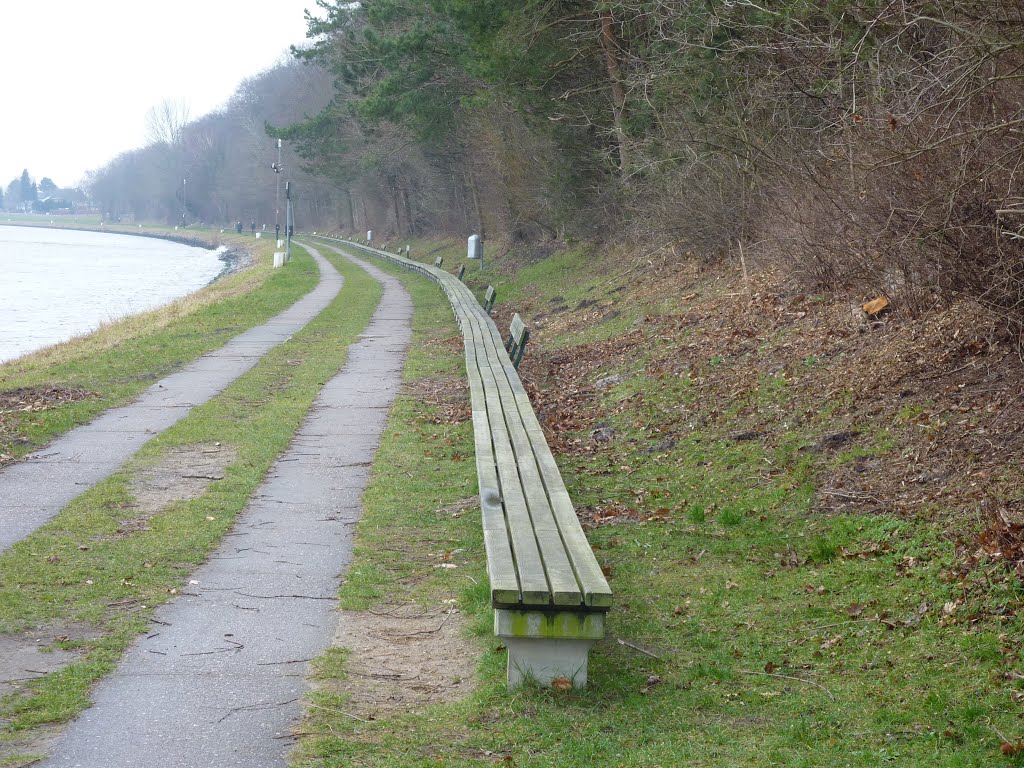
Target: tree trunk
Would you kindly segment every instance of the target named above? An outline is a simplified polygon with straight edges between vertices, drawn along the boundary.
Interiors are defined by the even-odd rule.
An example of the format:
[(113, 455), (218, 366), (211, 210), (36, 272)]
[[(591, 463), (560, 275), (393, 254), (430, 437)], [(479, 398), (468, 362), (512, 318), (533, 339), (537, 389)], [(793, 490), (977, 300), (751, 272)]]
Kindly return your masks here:
[(611, 86), (613, 109), (613, 122), (617, 140), (620, 164), (620, 171), (625, 172), (628, 166), (627, 141), (623, 124), (626, 101), (626, 96), (622, 81), (619, 59), (619, 45), (614, 26), (614, 19), (611, 10), (600, 11), (601, 29), (601, 43), (605, 59)]
[(477, 232), (482, 243), (486, 239), (484, 222), (480, 200), (475, 178), (472, 167), (471, 159), (467, 164), (466, 177), (468, 186), (470, 190), (477, 222)]
[(408, 232), (411, 236), (415, 236), (416, 234), (415, 220), (413, 216), (409, 193), (407, 185), (402, 187), (402, 194), (404, 201), (405, 213), (407, 222)]
[(400, 208), (399, 192), (397, 184), (390, 184), (391, 188), (393, 207), (395, 219), (396, 234), (400, 236), (403, 234), (402, 230)]

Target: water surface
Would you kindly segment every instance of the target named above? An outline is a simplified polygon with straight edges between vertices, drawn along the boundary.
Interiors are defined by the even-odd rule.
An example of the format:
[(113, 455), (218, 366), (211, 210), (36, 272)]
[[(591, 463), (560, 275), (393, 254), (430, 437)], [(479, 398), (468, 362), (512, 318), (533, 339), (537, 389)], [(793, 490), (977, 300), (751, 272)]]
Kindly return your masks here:
[(0, 363), (94, 330), (103, 324), (167, 304), (206, 285), (220, 273), (224, 265), (218, 252), (148, 237), (54, 229), (0, 226)]

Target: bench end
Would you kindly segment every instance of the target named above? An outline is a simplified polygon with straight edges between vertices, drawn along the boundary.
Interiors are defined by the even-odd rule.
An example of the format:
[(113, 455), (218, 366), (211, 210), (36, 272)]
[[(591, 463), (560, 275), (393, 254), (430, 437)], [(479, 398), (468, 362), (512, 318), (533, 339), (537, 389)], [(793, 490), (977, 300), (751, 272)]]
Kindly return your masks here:
[(542, 611), (507, 609), (495, 609), (495, 634), (503, 640), (508, 652), (507, 680), (510, 689), (530, 681), (546, 687), (557, 681), (566, 681), (574, 688), (586, 687), (587, 681), (589, 652), (593, 644), (605, 636), (605, 616), (602, 612), (582, 614), (574, 611)]

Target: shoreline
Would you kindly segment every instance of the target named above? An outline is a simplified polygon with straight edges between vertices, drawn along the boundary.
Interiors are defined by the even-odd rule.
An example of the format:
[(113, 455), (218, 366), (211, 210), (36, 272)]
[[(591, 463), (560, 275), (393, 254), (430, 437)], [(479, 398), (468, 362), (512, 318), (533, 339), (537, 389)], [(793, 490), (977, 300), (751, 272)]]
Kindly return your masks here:
[(17, 227), (23, 226), (32, 228), (120, 235), (132, 235), (168, 241), (178, 245), (200, 249), (214, 256), (220, 264), (216, 273), (184, 294), (173, 298), (159, 305), (144, 310), (110, 318), (90, 330), (25, 351), (12, 357), (0, 359), (0, 368), (28, 357), (89, 336), (107, 325), (128, 321), (147, 313), (159, 311), (210, 289), (225, 279), (244, 272), (256, 266), (259, 261), (253, 245), (246, 243), (213, 243), (213, 238), (205, 239), (193, 233), (188, 234), (126, 231), (82, 226), (55, 226), (43, 224), (23, 224), (11, 222), (0, 222), (0, 226)]
[(126, 229), (112, 229), (105, 226), (62, 225), (8, 221), (0, 221), (0, 226), (62, 230), (124, 235), (165, 240), (190, 247), (195, 247), (215, 251), (223, 247), (225, 251), (217, 256), (224, 264), (222, 270), (202, 287), (206, 287), (225, 277), (242, 271), (255, 265), (257, 260), (251, 248), (240, 245), (228, 245), (203, 238), (197, 233), (160, 232)]

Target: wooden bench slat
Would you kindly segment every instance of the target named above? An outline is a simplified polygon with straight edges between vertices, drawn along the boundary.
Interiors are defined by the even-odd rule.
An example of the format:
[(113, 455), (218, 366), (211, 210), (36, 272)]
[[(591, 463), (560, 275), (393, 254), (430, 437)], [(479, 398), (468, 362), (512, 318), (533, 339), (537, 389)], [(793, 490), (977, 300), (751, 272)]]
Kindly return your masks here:
[(484, 530), (484, 537), (485, 550), (487, 558), (487, 568), (491, 591), (492, 605), (522, 605), (521, 592), (515, 574), (516, 570), (507, 532), (503, 531)]
[(541, 470), (547, 492), (555, 491), (560, 500), (559, 504), (552, 503), (552, 509), (562, 543), (572, 563), (572, 568), (578, 581), (584, 592), (586, 605), (600, 606), (610, 604), (610, 590), (576, 517), (575, 513), (539, 423), (536, 419), (527, 395), (516, 375), (507, 383), (510, 390), (513, 383), (517, 385), (514, 400), (520, 407), (520, 418), (526, 426), (526, 434), (530, 436), (531, 450)]
[(502, 500), (504, 504), (506, 520), (521, 591), (521, 599), (524, 604), (547, 604), (552, 597), (543, 565), (543, 559), (530, 523), (529, 509), (518, 480), (518, 473), (499, 398), (493, 380), (493, 374), (487, 369), (478, 369), (485, 388), (485, 399)]
[[(553, 514), (529, 439), (523, 426), (507, 380), (496, 380), (499, 392), (499, 401), (506, 413), (511, 405), (512, 418), (506, 418), (506, 428), (510, 437), (515, 458), (515, 469), (518, 473), (530, 516), (529, 523), (537, 539), (551, 590), (552, 602), (556, 605), (580, 604), (584, 599), (572, 565), (563, 544), (559, 526)], [(542, 533), (555, 533), (546, 536)]]

